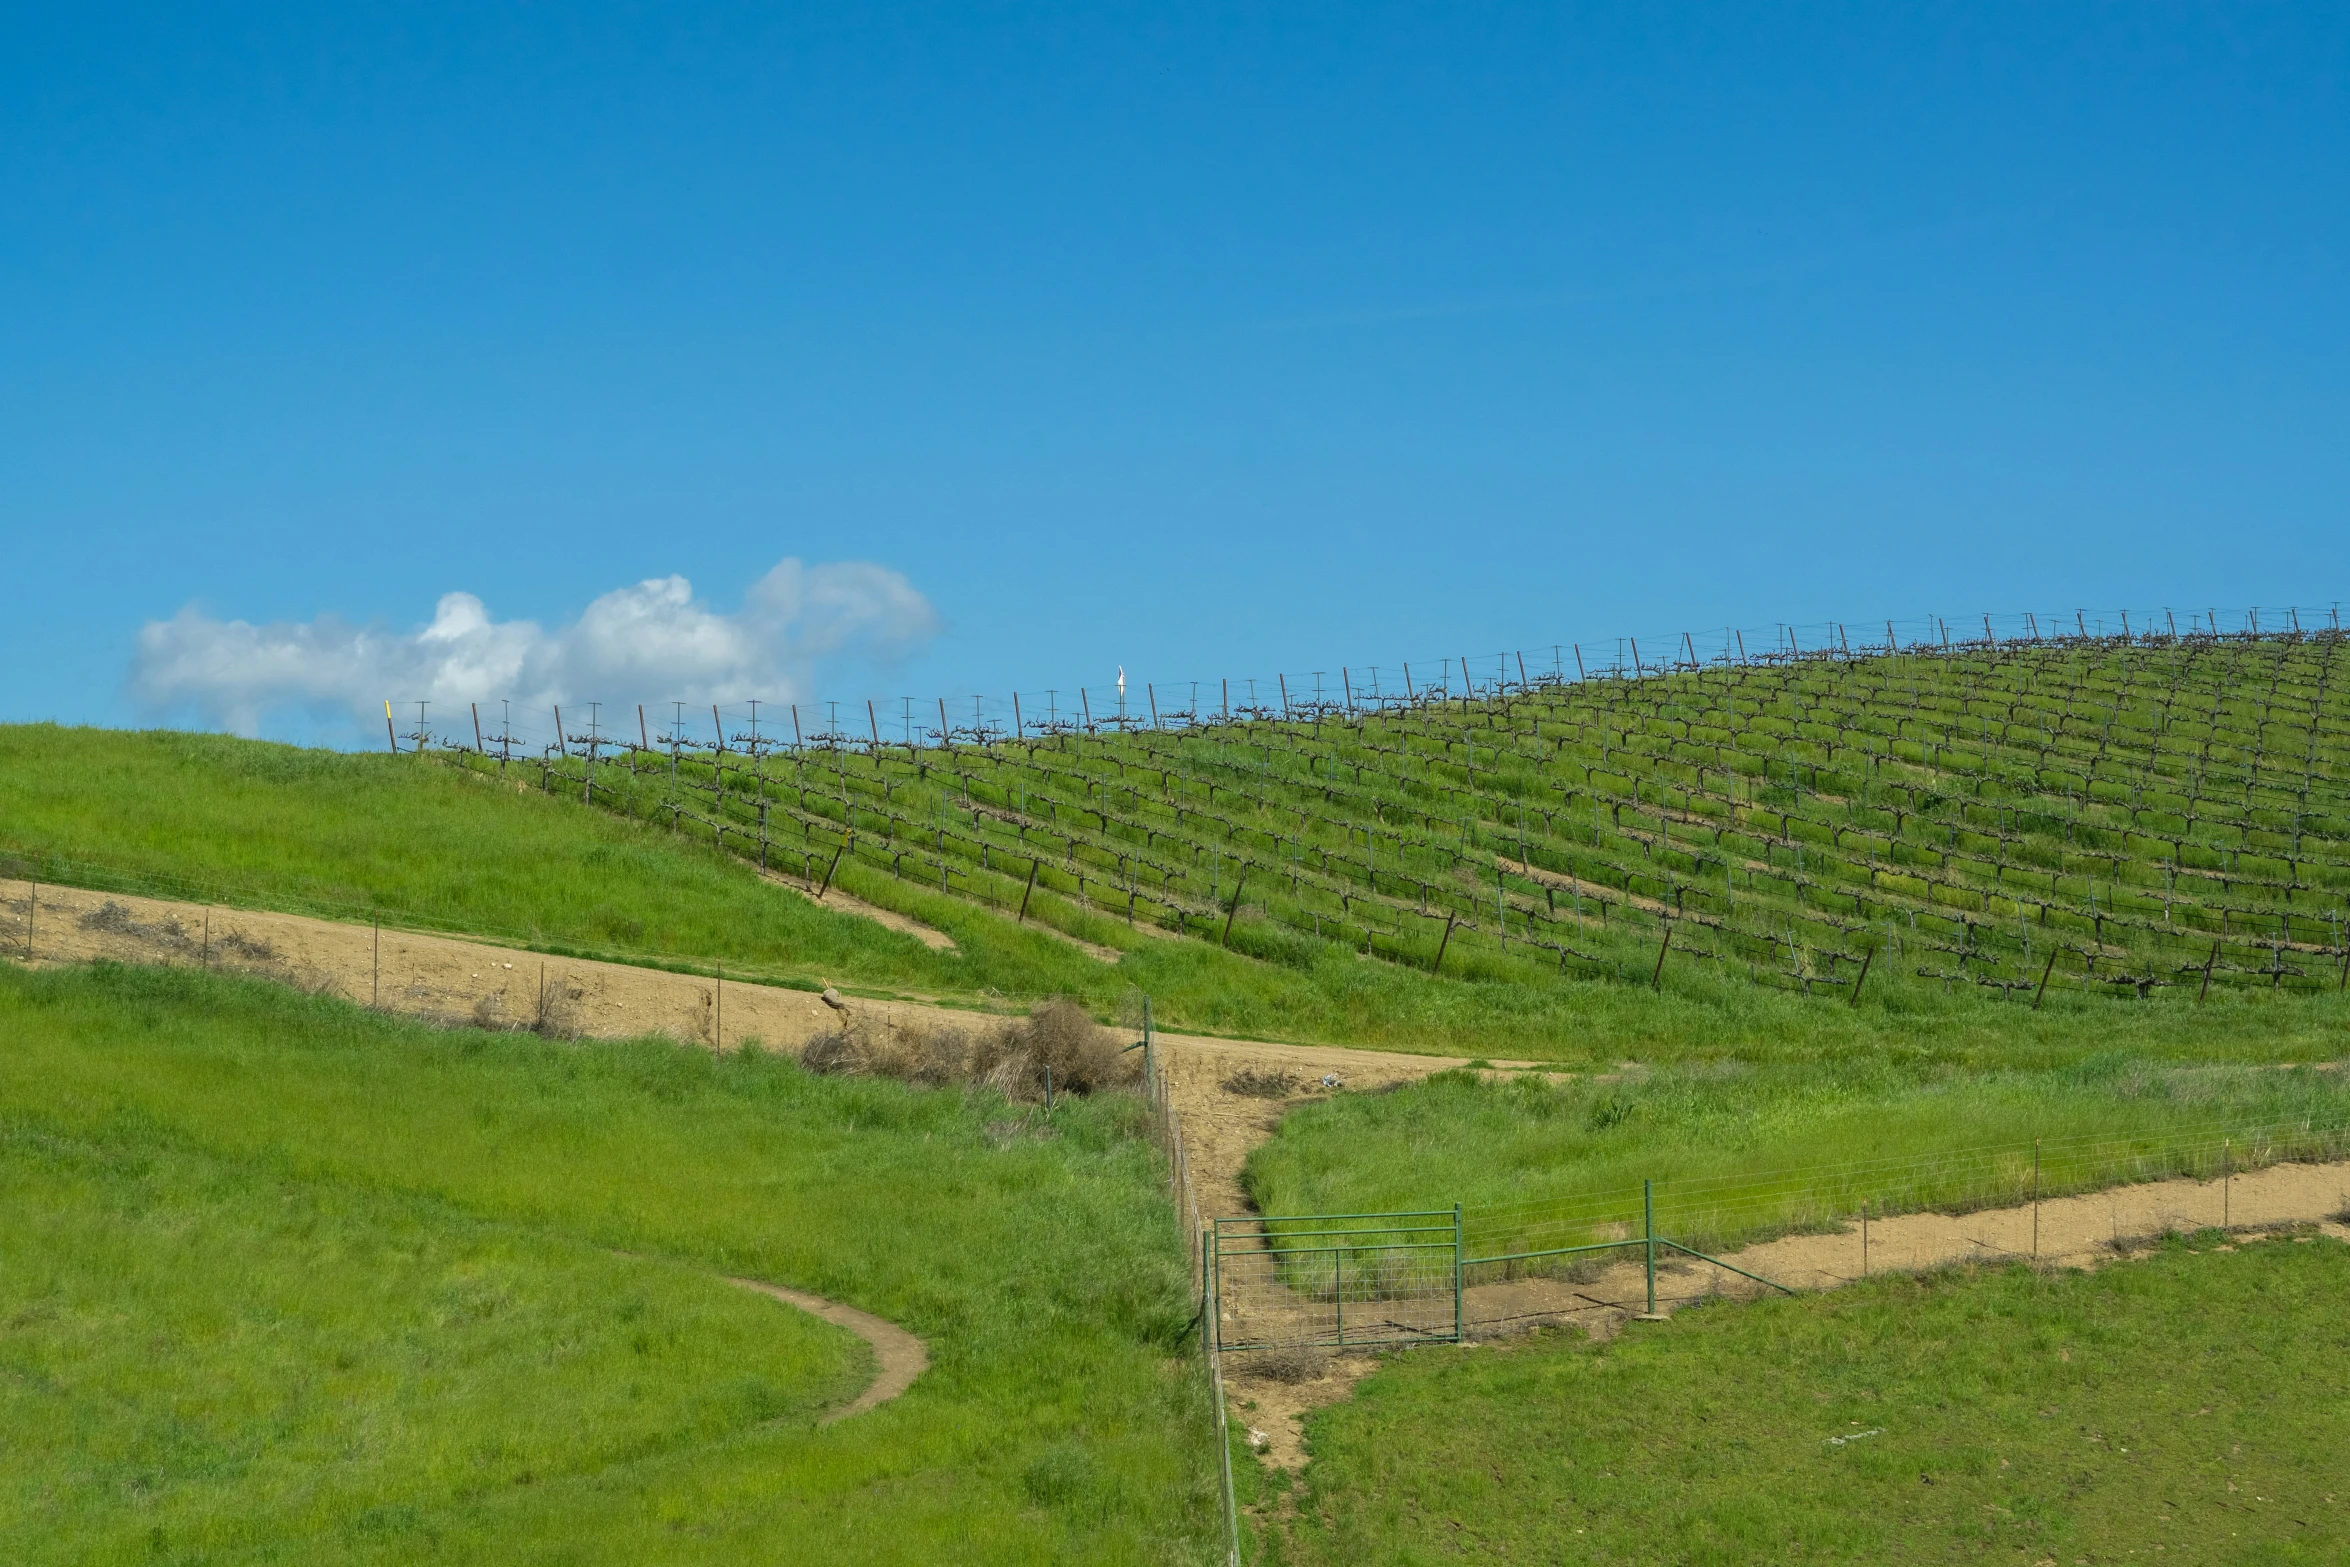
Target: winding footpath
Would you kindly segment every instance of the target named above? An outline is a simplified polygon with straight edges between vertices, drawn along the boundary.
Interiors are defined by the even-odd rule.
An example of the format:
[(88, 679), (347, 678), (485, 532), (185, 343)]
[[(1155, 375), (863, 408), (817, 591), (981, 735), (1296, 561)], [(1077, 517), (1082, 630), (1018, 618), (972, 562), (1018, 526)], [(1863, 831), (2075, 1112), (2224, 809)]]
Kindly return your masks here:
[(886, 1319), (815, 1295), (756, 1280), (728, 1276), (726, 1282), (800, 1309), (863, 1337), (875, 1352), (877, 1368), (872, 1382), (855, 1399), (824, 1414), (819, 1423), (827, 1425), (867, 1411), (904, 1393), (928, 1366), (927, 1347), (920, 1338)]

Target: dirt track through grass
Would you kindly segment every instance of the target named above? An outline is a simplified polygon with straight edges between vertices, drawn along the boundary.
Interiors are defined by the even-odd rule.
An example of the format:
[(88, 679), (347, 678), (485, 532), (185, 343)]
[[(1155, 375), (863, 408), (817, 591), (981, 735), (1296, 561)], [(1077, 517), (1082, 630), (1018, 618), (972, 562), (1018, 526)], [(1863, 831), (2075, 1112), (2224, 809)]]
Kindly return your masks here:
[(904, 1393), (928, 1366), (928, 1351), (921, 1338), (880, 1317), (825, 1298), (759, 1280), (729, 1277), (727, 1282), (791, 1306), (853, 1332), (866, 1341), (876, 1353), (875, 1378), (852, 1401), (826, 1412), (819, 1422), (826, 1425), (866, 1412)]

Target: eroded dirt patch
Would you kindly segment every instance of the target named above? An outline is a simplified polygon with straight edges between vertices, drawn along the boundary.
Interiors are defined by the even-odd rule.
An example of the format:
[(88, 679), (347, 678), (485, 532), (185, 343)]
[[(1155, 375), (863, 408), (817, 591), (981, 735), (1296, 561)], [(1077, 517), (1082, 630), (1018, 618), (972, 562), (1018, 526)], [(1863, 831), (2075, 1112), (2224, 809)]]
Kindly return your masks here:
[(958, 950), (953, 939), (944, 932), (906, 916), (859, 899), (836, 886), (827, 887), (821, 881), (815, 884), (771, 869), (756, 871), (761, 879), (796, 893), (827, 909), (867, 919), (888, 929), (912, 936), (933, 951), (954, 952)]

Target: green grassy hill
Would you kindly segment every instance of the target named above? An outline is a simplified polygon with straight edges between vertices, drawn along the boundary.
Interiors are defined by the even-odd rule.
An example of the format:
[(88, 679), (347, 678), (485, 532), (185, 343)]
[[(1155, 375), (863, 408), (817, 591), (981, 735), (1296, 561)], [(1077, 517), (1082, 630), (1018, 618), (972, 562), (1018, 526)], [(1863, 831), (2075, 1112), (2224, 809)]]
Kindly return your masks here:
[[(99, 967), (40, 972), (0, 970), (0, 1449), (0, 1558), (13, 1563), (236, 1563), (1141, 1562), (1199, 1559), (1216, 1532), (1215, 1473), (1183, 1248), (1136, 1099), (1065, 1100), (1049, 1120), (989, 1095), (817, 1077), (767, 1055), (712, 1058), (662, 1042), (557, 1045), (524, 1035), (435, 1030), (265, 985), (193, 971)], [(725, 1274), (808, 1288), (893, 1319), (928, 1340), (932, 1366), (902, 1398), (829, 1428), (815, 1416), (869, 1380), (867, 1348), (840, 1329), (722, 1282)]]
[[(938, 734), (927, 745), (728, 734), (724, 745), (558, 743), (524, 760), (499, 744), (356, 756), (186, 734), (0, 727), (0, 874), (474, 934), (540, 948), (994, 1007), (1066, 993), (1106, 1016), (1147, 992), (1162, 1023), (1210, 1032), (1536, 1059), (1602, 1075), (1489, 1084), (1468, 1073), (1292, 1112), (1246, 1173), (1266, 1208), (1343, 1211), (1464, 1204), (1479, 1236), (1642, 1180), (1736, 1185), (1823, 1164), (1928, 1175), (1859, 1196), (1894, 1207), (2006, 1199), (2014, 1176), (1969, 1151), (2040, 1136), (2105, 1151), (2047, 1171), (2053, 1189), (2093, 1187), (2218, 1127), (2284, 1128), (2263, 1156), (2337, 1151), (2350, 1140), (2343, 908), (2350, 891), (2350, 726), (2325, 637), (2065, 640), (1746, 662), (1591, 681), (1515, 678), (1194, 720)], [(545, 1560), (720, 1560), (779, 1538), (819, 1541), (832, 1559), (1185, 1559), (1215, 1532), (1182, 1327), (1185, 1265), (1125, 1101), (1073, 1106), (1047, 1137), (983, 1093), (813, 1079), (786, 1062), (426, 1029), (198, 973), (27, 973), (0, 969), (0, 1157), (9, 1168), (0, 1318), (18, 1326), (0, 1416), (13, 1455), (12, 1559), (498, 1559), (497, 1542), (546, 1541)], [(1453, 1396), (1325, 1416), (1314, 1512), (1273, 1549), (1405, 1559), (1466, 1470), (1382, 1457), (1519, 1420), (1501, 1404)], [(763, 1304), (710, 1283), (723, 1270), (818, 1289), (930, 1335), (938, 1365), (915, 1394), (849, 1430), (809, 1424), (862, 1362), (819, 1324), (759, 1336)], [(760, 867), (835, 885), (947, 931), (951, 953), (776, 887)], [(1810, 1188), (1750, 1203), (1724, 1241), (1815, 1221)], [(1495, 1539), (1550, 1550), (1549, 1523), (1487, 1497)], [(1802, 1497), (1760, 1537), (1810, 1541), (1829, 1504)], [(1383, 1475), (1429, 1499), (1410, 1520), (1381, 1512)], [(1700, 1488), (1763, 1483), (1735, 1466), (1690, 1474)], [(1659, 1370), (1659, 1408), (1696, 1396)]]
[[(2327, 1053), (2342, 995), (2350, 872), (2350, 702), (2331, 683), (2339, 636), (2074, 640), (1718, 665), (1628, 679), (1501, 681), (1473, 692), (1419, 686), (1405, 703), (1358, 697), (1175, 727), (1058, 724), (904, 745), (837, 736), (556, 749), (521, 761), (496, 742), (393, 756), (329, 754), (198, 736), (0, 728), (0, 848), (23, 873), (494, 934), (549, 948), (729, 965), (730, 972), (975, 1002), (1069, 993), (1106, 1015), (1140, 989), (1170, 1024), (1211, 1032), (1554, 1060), (1868, 1050), (2009, 1063), (2067, 1054), (2084, 1038), (2175, 1053), (2238, 1040), (2304, 1058)], [(948, 954), (760, 883), (757, 863), (845, 889), (948, 931)], [(1123, 954), (1108, 965), (1038, 926)]]
[(2061, 983), (2133, 999), (2179, 988), (2339, 989), (2350, 886), (2350, 689), (2332, 685), (2342, 636), (2305, 637), (2073, 638), (1721, 664), (1629, 679), (1524, 679), (1418, 687), (1404, 700), (1301, 701), (1175, 727), (1060, 723), (904, 746), (830, 733), (786, 746), (752, 736), (508, 762), (459, 748), (449, 753), (820, 876), (839, 848), (905, 882), (1012, 909), (1036, 886), (1085, 910), (1305, 969), (1330, 947), (1420, 971), (1532, 983), (1549, 976), (1650, 983), (1666, 928), (1675, 934), (1668, 964), (1811, 993), (1848, 994), (1875, 953), (1878, 983), (1914, 978), (2011, 997), (2035, 991), (2052, 958)]

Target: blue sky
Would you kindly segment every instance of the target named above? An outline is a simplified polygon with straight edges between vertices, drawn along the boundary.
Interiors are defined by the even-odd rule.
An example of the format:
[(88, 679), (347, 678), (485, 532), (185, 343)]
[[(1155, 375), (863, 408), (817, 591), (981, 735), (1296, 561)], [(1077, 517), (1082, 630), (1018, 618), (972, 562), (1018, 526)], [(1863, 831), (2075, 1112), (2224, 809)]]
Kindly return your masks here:
[[(535, 625), (533, 680), (581, 696), (931, 695), (1335, 668), (1694, 627), (2055, 609), (2331, 604), (2350, 571), (2350, 12), (2336, 6), (1752, 7), (810, 8), (10, 8), (0, 41), (0, 717), (203, 722), (338, 737), (361, 688), (405, 677), (445, 594), (472, 594), (490, 626)], [(733, 636), (752, 652), (682, 665), (578, 630), (593, 602), (678, 575), (700, 620), (653, 637)], [(837, 614), (755, 607), (785, 559)], [(275, 648), (276, 672), (235, 669), (237, 621)]]

